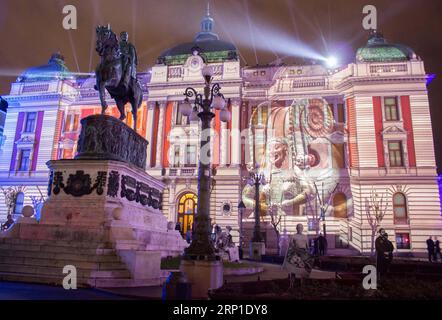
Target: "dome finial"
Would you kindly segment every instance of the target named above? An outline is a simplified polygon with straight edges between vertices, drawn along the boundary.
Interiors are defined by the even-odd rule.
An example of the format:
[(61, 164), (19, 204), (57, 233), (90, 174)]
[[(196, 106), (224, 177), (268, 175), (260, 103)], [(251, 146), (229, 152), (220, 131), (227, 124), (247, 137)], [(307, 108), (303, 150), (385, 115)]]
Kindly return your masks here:
[(206, 14), (209, 18), (210, 16), (210, 0), (208, 0), (207, 3), (207, 10)]

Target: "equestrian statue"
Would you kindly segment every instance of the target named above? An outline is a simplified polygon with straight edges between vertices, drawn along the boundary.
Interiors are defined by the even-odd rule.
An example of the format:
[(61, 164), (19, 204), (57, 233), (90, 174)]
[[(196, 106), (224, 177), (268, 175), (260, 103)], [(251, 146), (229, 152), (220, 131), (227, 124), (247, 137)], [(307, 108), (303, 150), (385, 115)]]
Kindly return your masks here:
[(120, 113), (120, 120), (126, 119), (125, 108), (126, 103), (130, 103), (132, 107), (133, 125), (136, 131), (137, 115), (137, 111), (142, 102), (142, 92), (141, 87), (136, 77), (137, 57), (135, 48), (128, 40), (128, 33), (123, 31), (120, 35), (120, 43), (115, 34), (109, 26), (97, 26), (96, 31), (97, 38), (96, 45), (96, 50), (101, 58), (96, 70), (96, 84), (95, 89), (98, 90), (102, 108), (103, 115), (108, 106), (106, 100), (106, 95), (105, 91), (106, 89), (115, 101)]

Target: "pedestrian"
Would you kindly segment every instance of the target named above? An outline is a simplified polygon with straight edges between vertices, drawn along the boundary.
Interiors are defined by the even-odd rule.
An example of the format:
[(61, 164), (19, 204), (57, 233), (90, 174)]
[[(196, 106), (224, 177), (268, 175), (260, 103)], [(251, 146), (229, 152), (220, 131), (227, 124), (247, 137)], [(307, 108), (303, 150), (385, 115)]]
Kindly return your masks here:
[(377, 259), (377, 269), (380, 280), (388, 271), (393, 258), (393, 252), (394, 248), (392, 242), (388, 239), (388, 235), (382, 227), (379, 231), (379, 235), (375, 242), (376, 255)]
[(318, 238), (318, 244), (319, 254), (320, 256), (324, 256), (326, 251), (327, 245), (327, 241), (325, 237), (324, 237), (322, 233), (321, 232)]
[(436, 262), (438, 258), (438, 256), (439, 256), (442, 262), (441, 248), (440, 250), (440, 243), (437, 237), (435, 237), (435, 244), (434, 257)]
[(318, 241), (319, 237), (317, 237), (313, 239), (313, 254), (314, 256), (318, 256), (319, 254), (319, 248)]
[(429, 262), (433, 262), (432, 261), (435, 255), (434, 252), (435, 248), (435, 244), (432, 238), (432, 236), (431, 236), (427, 239), (426, 244), (427, 244), (428, 258)]

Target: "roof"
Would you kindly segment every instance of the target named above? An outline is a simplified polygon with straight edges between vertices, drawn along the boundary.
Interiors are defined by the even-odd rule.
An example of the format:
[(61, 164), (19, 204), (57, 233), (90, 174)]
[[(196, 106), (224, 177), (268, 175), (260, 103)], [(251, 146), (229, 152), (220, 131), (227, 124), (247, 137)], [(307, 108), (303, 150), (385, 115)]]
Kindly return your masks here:
[(56, 79), (61, 79), (68, 78), (71, 76), (69, 71), (65, 64), (64, 57), (58, 52), (53, 54), (52, 54), (47, 64), (35, 67), (29, 68), (22, 73), (17, 79), (18, 83), (19, 82), (44, 81)]
[(367, 43), (365, 46), (358, 49), (356, 55), (356, 60), (359, 62), (385, 62), (406, 61), (417, 58), (415, 52), (410, 48), (404, 45), (400, 44), (388, 43), (381, 33), (380, 33), (375, 30), (371, 30), (369, 38)]
[(219, 36), (213, 31), (214, 25), (214, 20), (210, 15), (210, 11), (208, 6), (206, 15), (201, 22), (201, 30), (196, 35), (193, 41), (180, 44), (164, 51), (159, 57), (157, 62), (160, 64), (172, 65), (183, 64), (186, 60), (196, 49), (206, 62), (218, 62), (226, 60), (237, 60), (238, 56), (236, 47), (231, 43), (225, 41), (219, 40)]

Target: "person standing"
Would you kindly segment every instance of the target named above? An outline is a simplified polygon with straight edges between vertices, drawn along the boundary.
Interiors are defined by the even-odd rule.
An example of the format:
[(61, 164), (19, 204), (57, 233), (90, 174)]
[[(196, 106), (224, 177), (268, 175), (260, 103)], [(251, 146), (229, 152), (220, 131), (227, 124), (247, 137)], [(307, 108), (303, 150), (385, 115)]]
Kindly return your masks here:
[(432, 262), (433, 259), (435, 254), (434, 253), (435, 248), (435, 244), (432, 238), (432, 236), (431, 236), (427, 239), (426, 244), (427, 244), (428, 258), (429, 262)]
[(377, 268), (380, 278), (387, 273), (393, 258), (393, 252), (394, 248), (392, 242), (388, 239), (388, 235), (382, 227), (379, 231), (379, 235), (375, 242), (376, 255), (377, 259)]
[(326, 251), (327, 244), (327, 240), (326, 239), (323, 235), (321, 232), (318, 238), (318, 244), (319, 254), (320, 256), (324, 256)]
[(442, 262), (441, 248), (440, 250), (440, 243), (437, 237), (435, 237), (435, 243), (434, 256), (434, 260), (437, 261), (438, 257), (439, 256)]

